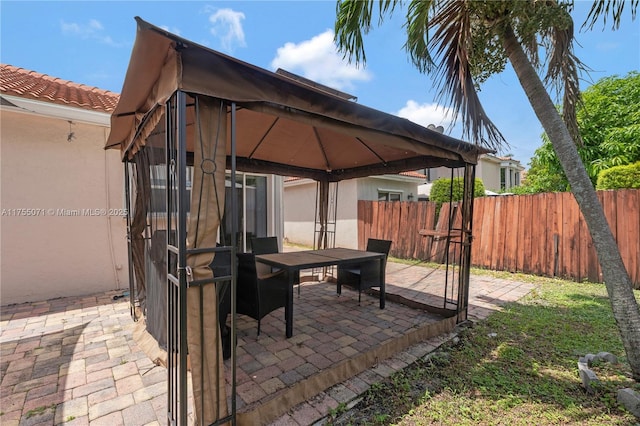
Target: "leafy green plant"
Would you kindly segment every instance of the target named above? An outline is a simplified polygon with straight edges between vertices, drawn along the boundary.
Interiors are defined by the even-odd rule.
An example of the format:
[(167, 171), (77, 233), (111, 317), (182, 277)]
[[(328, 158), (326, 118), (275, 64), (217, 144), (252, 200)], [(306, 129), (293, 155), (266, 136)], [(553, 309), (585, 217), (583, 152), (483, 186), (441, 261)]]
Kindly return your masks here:
[(338, 406), (329, 410), (329, 416), (330, 420), (334, 420), (347, 411), (347, 405), (343, 402), (338, 404)]
[[(640, 159), (640, 72), (632, 71), (623, 77), (613, 76), (603, 78), (587, 89), (582, 94), (582, 102), (578, 105), (576, 113), (583, 144), (579, 146), (578, 150), (590, 178), (595, 185), (600, 174), (613, 167), (630, 164)], [(570, 187), (553, 147), (546, 134), (542, 134), (542, 146), (537, 148), (531, 160), (529, 171), (523, 185), (527, 191), (534, 193), (545, 192), (561, 192), (568, 191)], [(613, 186), (601, 189), (615, 189)]]
[(640, 161), (632, 164), (621, 166), (614, 166), (599, 173), (597, 180), (597, 184), (596, 188), (600, 190), (632, 188), (640, 189)]
[[(464, 181), (462, 177), (453, 178), (453, 186), (451, 178), (441, 178), (433, 182), (430, 194), (430, 200), (440, 204), (451, 201), (462, 201)], [(475, 178), (474, 197), (481, 197), (485, 195), (485, 188), (481, 179), (479, 178)]]
[(386, 414), (378, 414), (374, 416), (374, 421), (377, 423), (383, 424), (390, 418), (389, 414), (384, 413)]

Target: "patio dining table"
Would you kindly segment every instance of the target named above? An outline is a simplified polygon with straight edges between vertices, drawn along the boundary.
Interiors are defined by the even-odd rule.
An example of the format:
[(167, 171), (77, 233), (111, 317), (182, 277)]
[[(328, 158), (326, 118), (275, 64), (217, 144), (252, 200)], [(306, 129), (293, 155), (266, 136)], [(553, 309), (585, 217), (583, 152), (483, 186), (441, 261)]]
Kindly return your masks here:
[(295, 284), (295, 278), (300, 270), (337, 265), (355, 265), (367, 262), (379, 262), (380, 272), (380, 293), (379, 298), (380, 310), (385, 308), (385, 271), (386, 267), (385, 254), (345, 248), (330, 248), (330, 249), (298, 251), (256, 255), (256, 261), (274, 267), (286, 270), (288, 274), (287, 303), (285, 307), (286, 337), (291, 337), (293, 333), (293, 288)]

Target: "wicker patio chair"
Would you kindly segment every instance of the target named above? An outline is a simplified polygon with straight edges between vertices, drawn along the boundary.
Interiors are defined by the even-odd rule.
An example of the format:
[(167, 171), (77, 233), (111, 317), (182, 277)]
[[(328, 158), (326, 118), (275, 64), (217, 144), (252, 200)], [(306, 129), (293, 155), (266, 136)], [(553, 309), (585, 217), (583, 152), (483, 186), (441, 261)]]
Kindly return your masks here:
[(238, 253), (237, 300), (237, 313), (246, 315), (258, 321), (258, 328), (257, 333), (260, 334), (261, 326), (261, 319), (271, 312), (281, 307), (285, 307), (287, 300), (288, 277), (284, 270), (264, 275), (257, 273), (256, 266), (255, 254), (251, 253)]
[[(231, 291), (230, 293), (231, 280), (225, 280), (216, 283), (218, 306), (218, 315), (223, 351), (223, 359), (229, 359), (231, 355), (231, 328), (227, 324), (227, 319), (231, 311)], [(230, 251), (225, 250), (216, 252), (214, 256), (213, 260), (209, 266), (213, 273), (214, 277), (231, 276), (231, 255)]]
[[(266, 254), (279, 253), (279, 248), (278, 241), (276, 236), (269, 237), (251, 237), (251, 243), (252, 253), (257, 255)], [(259, 261), (257, 264), (258, 273), (261, 274), (269, 272), (276, 272), (280, 269), (261, 264)], [(299, 271), (293, 281), (298, 284), (298, 297), (300, 294), (300, 280), (299, 278), (300, 274)]]
[[(374, 261), (356, 265), (352, 265), (338, 266), (337, 277), (337, 292), (340, 296), (342, 287), (344, 285), (354, 288), (358, 290), (358, 302), (361, 303), (361, 291), (376, 287), (380, 287), (381, 281), (386, 277), (380, 277), (380, 269), (378, 261)], [(381, 253), (385, 254), (384, 262), (386, 263), (392, 241), (375, 239), (369, 238), (367, 244), (366, 251)]]

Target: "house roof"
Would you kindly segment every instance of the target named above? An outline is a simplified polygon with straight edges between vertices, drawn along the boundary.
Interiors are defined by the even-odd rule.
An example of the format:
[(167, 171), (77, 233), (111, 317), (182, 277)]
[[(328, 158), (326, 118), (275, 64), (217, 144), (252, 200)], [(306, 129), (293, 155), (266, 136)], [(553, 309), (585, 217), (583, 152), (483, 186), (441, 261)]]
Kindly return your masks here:
[(109, 91), (69, 81), (6, 64), (0, 64), (0, 94), (36, 100), (94, 111), (112, 113), (118, 103), (119, 95)]
[(400, 175), (408, 177), (423, 179), (426, 179), (426, 175), (425, 174), (414, 171), (405, 171), (407, 172), (403, 172), (399, 173)]

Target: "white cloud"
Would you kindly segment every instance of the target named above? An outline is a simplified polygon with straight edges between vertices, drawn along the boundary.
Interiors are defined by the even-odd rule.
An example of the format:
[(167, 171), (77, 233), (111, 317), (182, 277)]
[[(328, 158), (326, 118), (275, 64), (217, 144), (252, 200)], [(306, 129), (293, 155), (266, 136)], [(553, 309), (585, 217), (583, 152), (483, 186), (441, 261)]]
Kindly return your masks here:
[(333, 42), (334, 36), (333, 31), (328, 30), (310, 39), (297, 44), (289, 42), (282, 47), (278, 48), (276, 57), (271, 62), (272, 69), (281, 68), (300, 75), (335, 89), (343, 90), (353, 88), (353, 81), (367, 81), (372, 78), (371, 74), (363, 69), (347, 63), (338, 52)]
[(180, 36), (181, 34), (180, 28), (174, 27), (165, 26), (164, 25), (159, 27), (170, 33)]
[(438, 126), (440, 125), (446, 128), (452, 123), (452, 114), (450, 108), (443, 107), (437, 104), (420, 104), (413, 100), (408, 100), (405, 106), (394, 114), (398, 116), (409, 119), (409, 120), (426, 127), (430, 124)]
[(66, 35), (79, 37), (83, 39), (92, 39), (97, 40), (101, 43), (115, 47), (121, 47), (126, 44), (116, 42), (108, 35), (104, 34), (104, 28), (100, 21), (95, 19), (91, 19), (85, 24), (72, 22), (72, 23), (61, 21), (60, 26), (62, 33)]
[(244, 13), (235, 11), (231, 9), (226, 8), (215, 10), (209, 17), (209, 21), (212, 25), (210, 30), (211, 34), (217, 37), (220, 41), (222, 48), (227, 51), (233, 51), (233, 48), (237, 46), (242, 47), (246, 46), (244, 31), (242, 26), (242, 22), (245, 18)]

